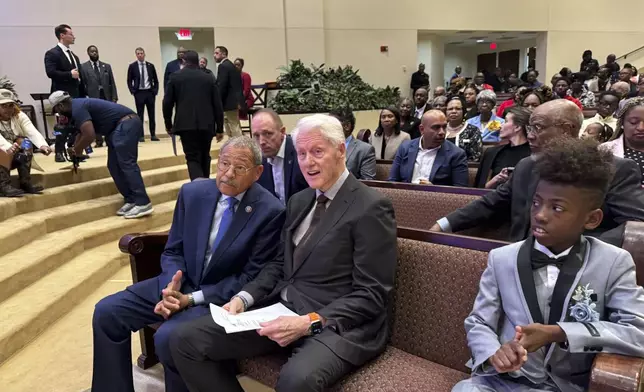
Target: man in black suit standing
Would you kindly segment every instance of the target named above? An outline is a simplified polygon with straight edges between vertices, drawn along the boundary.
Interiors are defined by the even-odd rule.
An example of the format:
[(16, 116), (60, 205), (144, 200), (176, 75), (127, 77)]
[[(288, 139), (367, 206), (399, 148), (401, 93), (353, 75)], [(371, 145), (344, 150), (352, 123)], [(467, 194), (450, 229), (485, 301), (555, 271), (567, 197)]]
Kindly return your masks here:
[(255, 279), (247, 284), (222, 308), (231, 313), (240, 313), (252, 307), (263, 307), (280, 302), (300, 316), (283, 316), (261, 325), (262, 329), (229, 334), (212, 320), (210, 315), (183, 323), (170, 333), (170, 348), (173, 360), (189, 390), (193, 392), (211, 391), (214, 384), (220, 392), (242, 392), (234, 370), (228, 364), (228, 360), (252, 357), (288, 349), (292, 355), (281, 368), (276, 387), (277, 392), (322, 391), (384, 350), (388, 339), (387, 311), (389, 295), (393, 287), (397, 255), (396, 223), (392, 203), (378, 191), (363, 184), (350, 174), (345, 165), (345, 139), (342, 126), (337, 119), (323, 114), (316, 114), (301, 119), (292, 134), (300, 167), (310, 187), (293, 196), (288, 203), (280, 254), (266, 265)]
[[(90, 45), (86, 50), (90, 60), (82, 64), (80, 68), (81, 74), (81, 78), (85, 84), (87, 95), (90, 98), (94, 98), (106, 100), (116, 103), (118, 99), (117, 89), (110, 64), (99, 61), (99, 53), (98, 48), (94, 45)], [(96, 143), (96, 147), (103, 147), (103, 137), (97, 134)]]
[(309, 187), (303, 176), (298, 163), (294, 145), (290, 136), (286, 134), (286, 130), (278, 114), (272, 109), (266, 108), (258, 111), (252, 116), (251, 129), (252, 135), (262, 151), (264, 169), (258, 183), (268, 190), (280, 200), (285, 206), (292, 195)]
[[(199, 58), (196, 51), (187, 51), (184, 55), (184, 68), (172, 75), (166, 88), (163, 103), (163, 112), (166, 129), (169, 134), (179, 134), (187, 162), (190, 179), (203, 178), (209, 178), (211, 160), (210, 153), (212, 138), (216, 135), (217, 141), (223, 140), (223, 111), (218, 89), (214, 78), (199, 69)], [(173, 126), (172, 119), (172, 112), (176, 105), (176, 112)]]
[[(144, 118), (145, 107), (147, 107), (148, 112), (150, 136), (152, 141), (159, 141), (155, 134), (155, 100), (158, 93), (159, 83), (155, 67), (152, 63), (145, 61), (145, 52), (143, 48), (139, 47), (135, 51), (137, 60), (129, 65), (127, 76), (127, 81), (128, 87), (135, 100), (137, 114), (142, 122)], [(144, 134), (142, 133), (139, 138), (139, 142), (144, 142)]]
[(217, 76), (217, 84), (219, 88), (224, 109), (224, 121), (226, 133), (229, 137), (241, 136), (242, 135), (239, 117), (239, 108), (244, 104), (242, 86), (241, 74), (234, 65), (228, 58), (228, 51), (226, 47), (220, 46), (216, 46), (214, 53), (214, 57), (218, 65)]
[(181, 70), (181, 66), (183, 62), (184, 56), (186, 51), (184, 47), (180, 46), (177, 51), (177, 59), (171, 61), (166, 64), (164, 75), (164, 88), (167, 88), (170, 78), (171, 74)]
[[(511, 224), (509, 238), (511, 242), (521, 241), (528, 236), (530, 227), (530, 212), (536, 187), (540, 178), (534, 174), (535, 160), (532, 156), (523, 159), (517, 164), (511, 178), (495, 190), (442, 218), (431, 229), (435, 231), (459, 231), (478, 226), (487, 222), (503, 222), (509, 220)], [(592, 233), (585, 233), (617, 246), (621, 246), (626, 221), (644, 221), (644, 191), (641, 186), (641, 173), (636, 163), (628, 159), (615, 158), (615, 173), (602, 206), (604, 218), (599, 227)], [(535, 109), (530, 118), (530, 123), (527, 127), (529, 144), (533, 155), (538, 153), (549, 142), (557, 137), (578, 137), (583, 118), (581, 110), (573, 103), (566, 100), (560, 99), (544, 103)]]
[(80, 59), (71, 51), (70, 47), (76, 40), (70, 25), (62, 24), (55, 28), (55, 34), (58, 40), (58, 44), (53, 48), (49, 50), (45, 53), (44, 60), (45, 68), (47, 76), (51, 79), (51, 92), (60, 90), (65, 91), (73, 98), (84, 97), (86, 94), (80, 72)]

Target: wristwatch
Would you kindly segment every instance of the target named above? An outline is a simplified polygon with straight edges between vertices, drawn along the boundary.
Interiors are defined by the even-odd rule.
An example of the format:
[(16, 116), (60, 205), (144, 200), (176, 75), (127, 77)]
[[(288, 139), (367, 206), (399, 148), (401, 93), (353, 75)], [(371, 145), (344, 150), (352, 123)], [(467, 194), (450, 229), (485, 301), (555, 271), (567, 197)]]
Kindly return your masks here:
[(195, 302), (194, 297), (192, 293), (190, 293), (187, 295), (188, 299), (188, 307), (192, 307), (195, 306)]
[(317, 313), (309, 313), (308, 316), (310, 320), (310, 326), (309, 331), (311, 335), (316, 335), (321, 333), (323, 329), (321, 318)]

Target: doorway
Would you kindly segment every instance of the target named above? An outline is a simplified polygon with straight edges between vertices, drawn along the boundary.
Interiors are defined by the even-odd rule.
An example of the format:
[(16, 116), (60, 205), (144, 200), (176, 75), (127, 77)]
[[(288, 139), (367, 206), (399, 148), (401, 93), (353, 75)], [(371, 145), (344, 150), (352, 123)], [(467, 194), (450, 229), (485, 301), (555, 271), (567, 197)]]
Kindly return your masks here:
[[(195, 50), (199, 55), (199, 57), (205, 57), (208, 61), (207, 68), (214, 72), (216, 67), (213, 56), (214, 48), (214, 28), (167, 27), (159, 28), (159, 33), (161, 49), (161, 56), (163, 63), (163, 70), (165, 70), (165, 65), (169, 62), (177, 58), (177, 51), (179, 47), (183, 47), (187, 50)], [(180, 34), (183, 39), (178, 39)]]

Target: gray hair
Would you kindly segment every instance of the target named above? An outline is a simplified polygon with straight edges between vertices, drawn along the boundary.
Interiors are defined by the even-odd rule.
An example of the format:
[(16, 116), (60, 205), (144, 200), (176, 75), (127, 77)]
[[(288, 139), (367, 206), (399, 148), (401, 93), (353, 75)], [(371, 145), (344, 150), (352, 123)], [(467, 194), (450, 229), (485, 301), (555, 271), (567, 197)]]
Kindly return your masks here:
[(262, 165), (262, 155), (258, 145), (254, 140), (248, 137), (244, 136), (238, 136), (230, 138), (225, 142), (221, 148), (221, 153), (223, 153), (228, 146), (236, 148), (246, 148), (250, 150), (252, 154), (252, 160), (256, 166)]
[(291, 133), (294, 144), (296, 144), (298, 136), (302, 133), (306, 133), (315, 130), (319, 131), (325, 139), (331, 143), (335, 147), (346, 142), (342, 125), (337, 118), (324, 114), (315, 114), (313, 115), (307, 116), (299, 120), (295, 128)]
[(492, 101), (495, 105), (496, 103), (497, 97), (495, 93), (493, 91), (489, 90), (481, 90), (476, 97), (476, 104), (478, 105), (479, 101), (482, 100), (487, 100)]

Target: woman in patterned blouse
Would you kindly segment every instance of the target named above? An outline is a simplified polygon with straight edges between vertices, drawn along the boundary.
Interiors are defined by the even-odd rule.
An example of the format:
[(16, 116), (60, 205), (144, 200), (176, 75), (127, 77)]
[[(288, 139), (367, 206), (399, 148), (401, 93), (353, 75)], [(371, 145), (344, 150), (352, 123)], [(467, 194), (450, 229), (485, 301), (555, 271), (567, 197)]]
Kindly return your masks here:
[(462, 101), (457, 97), (453, 97), (447, 104), (446, 114), (448, 122), (446, 130), (446, 139), (465, 151), (468, 161), (479, 161), (482, 153), (482, 140), (481, 133), (477, 127), (473, 125), (469, 125), (464, 122), (465, 108)]
[(617, 115), (618, 119), (616, 132), (610, 141), (601, 145), (603, 147), (611, 150), (615, 156), (633, 160), (638, 164), (643, 175), (644, 175), (644, 97), (636, 97), (625, 101)]

